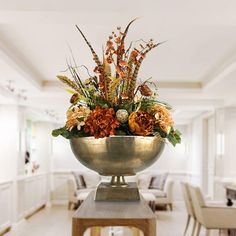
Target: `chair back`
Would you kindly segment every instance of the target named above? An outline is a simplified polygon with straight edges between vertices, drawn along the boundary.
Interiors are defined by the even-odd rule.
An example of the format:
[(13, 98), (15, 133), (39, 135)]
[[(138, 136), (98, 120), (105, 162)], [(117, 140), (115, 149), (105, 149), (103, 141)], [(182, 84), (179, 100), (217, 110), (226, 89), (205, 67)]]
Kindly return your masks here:
[(77, 190), (76, 184), (74, 179), (70, 178), (67, 180), (68, 195), (68, 199), (70, 202), (74, 202), (78, 201), (76, 199), (76, 188)]
[(193, 207), (193, 205), (191, 197), (188, 183), (184, 182), (181, 182), (181, 187), (183, 195), (185, 205), (188, 215), (189, 215), (195, 218), (195, 213)]
[(189, 185), (189, 188), (192, 201), (193, 207), (196, 217), (196, 218), (202, 225), (204, 222), (204, 215), (202, 209), (207, 206), (206, 205), (204, 198), (201, 191), (199, 187), (194, 187), (196, 186)]
[(173, 202), (173, 193), (174, 181), (172, 179), (168, 179), (167, 181), (166, 179), (166, 182), (164, 186), (164, 189), (163, 189), (166, 194), (167, 198), (168, 198), (168, 202), (171, 203)]

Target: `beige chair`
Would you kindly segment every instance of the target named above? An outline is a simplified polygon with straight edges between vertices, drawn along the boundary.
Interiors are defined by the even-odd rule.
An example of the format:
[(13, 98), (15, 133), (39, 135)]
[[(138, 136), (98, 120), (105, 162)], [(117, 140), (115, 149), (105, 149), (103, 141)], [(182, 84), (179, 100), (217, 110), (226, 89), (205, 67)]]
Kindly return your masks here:
[(193, 219), (193, 225), (192, 234), (190, 235), (194, 236), (195, 229), (197, 224), (195, 213), (193, 208), (192, 201), (189, 188), (189, 184), (185, 182), (181, 182), (181, 186), (183, 195), (184, 201), (188, 216), (187, 219), (186, 228), (185, 226), (184, 236), (186, 235), (191, 219)]
[(172, 212), (173, 208), (173, 189), (174, 181), (170, 179), (169, 178), (166, 182), (166, 183), (164, 187), (164, 195), (159, 197), (156, 197), (155, 204), (158, 205), (158, 204), (160, 205), (164, 205), (169, 206), (169, 208)]
[(74, 209), (78, 208), (81, 204), (88, 196), (90, 192), (90, 190), (86, 189), (82, 189), (78, 191), (76, 187), (76, 184), (74, 179), (68, 179), (67, 183), (68, 189), (68, 210), (73, 209)]
[(71, 210), (71, 208), (73, 209), (77, 207), (79, 203), (78, 204), (78, 200), (76, 196), (76, 184), (74, 180), (73, 179), (69, 179), (67, 180), (68, 194), (68, 210)]
[(204, 226), (206, 229), (206, 236), (209, 236), (211, 228), (212, 229), (236, 229), (236, 208), (231, 207), (231, 208), (225, 206), (219, 207), (221, 206), (210, 206), (206, 205), (205, 201), (201, 192), (200, 188), (189, 185), (189, 188), (194, 210), (198, 224), (197, 225), (196, 232), (195, 236), (199, 236), (200, 232), (201, 226)]

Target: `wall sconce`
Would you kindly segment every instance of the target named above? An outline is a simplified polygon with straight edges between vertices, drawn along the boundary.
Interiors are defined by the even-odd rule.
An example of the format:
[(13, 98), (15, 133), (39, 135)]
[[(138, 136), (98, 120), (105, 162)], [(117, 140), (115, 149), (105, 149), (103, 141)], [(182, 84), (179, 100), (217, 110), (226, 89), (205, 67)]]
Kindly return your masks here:
[(27, 100), (27, 96), (26, 94), (27, 90), (23, 89), (17, 89), (16, 86), (14, 86), (15, 81), (11, 80), (8, 80), (6, 85), (3, 87), (8, 91), (16, 98), (20, 100)]
[(20, 92), (17, 94), (18, 99), (27, 100), (26, 91), (25, 89), (22, 89), (18, 91)]
[(13, 85), (14, 81), (10, 80), (8, 80), (6, 85), (5, 86), (5, 87), (9, 92), (14, 93), (15, 89)]
[(58, 115), (56, 111), (55, 113), (55, 111), (51, 109), (52, 110), (46, 109), (44, 110), (46, 111), (44, 111), (46, 115), (50, 117), (52, 119), (58, 121), (59, 120), (59, 116)]
[(225, 137), (223, 133), (220, 133), (216, 135), (216, 154), (219, 156), (223, 156), (225, 153)]

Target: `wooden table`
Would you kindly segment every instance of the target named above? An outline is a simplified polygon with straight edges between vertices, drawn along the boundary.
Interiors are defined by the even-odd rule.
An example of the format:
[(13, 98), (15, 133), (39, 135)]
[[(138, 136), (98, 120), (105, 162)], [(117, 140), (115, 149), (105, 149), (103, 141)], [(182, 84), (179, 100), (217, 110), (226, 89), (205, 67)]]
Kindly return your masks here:
[[(114, 202), (94, 201), (95, 192), (92, 192), (75, 213), (73, 217), (72, 224), (72, 236), (82, 236), (87, 229), (93, 227), (119, 226), (135, 227), (143, 232), (145, 236), (156, 236), (156, 217), (142, 197), (140, 201), (132, 202)], [(92, 228), (91, 234), (98, 236), (101, 234), (99, 228)], [(138, 235), (137, 230), (136, 230), (134, 235)]]
[[(233, 206), (233, 204), (232, 200), (236, 200), (236, 186), (228, 185), (230, 186), (226, 186), (226, 192), (227, 202), (227, 206)], [(232, 236), (236, 236), (236, 230), (228, 230), (228, 235)]]
[(227, 186), (226, 189), (227, 202), (227, 206), (232, 206), (233, 204), (232, 200), (236, 200), (236, 186), (229, 185), (231, 186)]

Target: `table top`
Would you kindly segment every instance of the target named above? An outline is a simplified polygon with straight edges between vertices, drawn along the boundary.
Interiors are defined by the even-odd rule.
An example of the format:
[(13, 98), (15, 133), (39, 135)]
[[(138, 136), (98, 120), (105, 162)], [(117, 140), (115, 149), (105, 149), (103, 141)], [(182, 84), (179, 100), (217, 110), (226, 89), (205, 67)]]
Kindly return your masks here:
[(225, 187), (227, 188), (225, 189), (236, 191), (236, 185), (229, 185)]
[(150, 208), (142, 197), (140, 201), (136, 201), (120, 202), (98, 201), (94, 200), (95, 195), (95, 191), (94, 191), (89, 194), (89, 195), (87, 199), (86, 199), (75, 213), (73, 217), (75, 219), (131, 219), (151, 219), (156, 218), (156, 215), (152, 212)]

